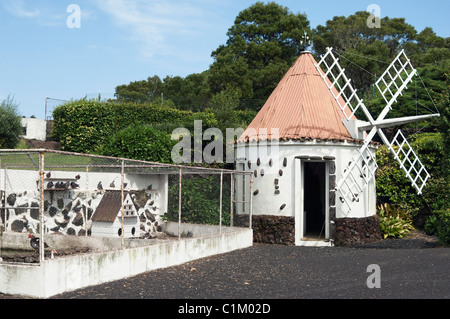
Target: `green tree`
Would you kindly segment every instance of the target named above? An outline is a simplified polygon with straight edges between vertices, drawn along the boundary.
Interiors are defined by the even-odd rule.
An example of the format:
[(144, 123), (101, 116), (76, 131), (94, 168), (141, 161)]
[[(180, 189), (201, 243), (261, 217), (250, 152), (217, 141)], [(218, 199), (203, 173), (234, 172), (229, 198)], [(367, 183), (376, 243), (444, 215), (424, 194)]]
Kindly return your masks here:
[[(211, 54), (215, 61), (210, 68), (210, 89), (213, 94), (219, 93), (230, 85), (239, 90), (242, 98), (247, 99), (266, 100), (290, 66), (304, 49), (301, 43), (304, 32), (309, 32), (309, 22), (305, 14), (294, 14), (287, 8), (272, 2), (266, 4), (258, 2), (239, 13), (234, 24), (228, 31), (228, 39), (226, 45), (222, 45)], [(261, 104), (255, 104), (252, 109), (257, 109)]]
[(168, 107), (175, 107), (182, 110), (202, 111), (208, 106), (208, 102), (210, 97), (208, 81), (207, 82), (208, 71), (203, 72), (191, 74), (184, 78), (177, 76), (167, 76), (162, 80), (157, 76), (150, 77), (146, 80), (132, 82), (117, 86), (115, 96), (118, 101), (122, 101), (140, 103), (153, 103), (157, 105), (163, 104)]
[(227, 128), (236, 128), (240, 124), (237, 113), (235, 111), (239, 103), (240, 92), (234, 88), (227, 88), (221, 92), (216, 94), (212, 97), (210, 102), (211, 108), (209, 109), (214, 115), (218, 123), (218, 128), (223, 132), (224, 136)]
[(437, 36), (435, 32), (431, 28), (427, 27), (415, 37), (415, 41), (409, 41), (405, 46), (408, 54), (416, 67), (423, 67), (430, 64), (439, 67), (444, 63), (450, 59), (450, 38), (445, 38)]
[(167, 76), (163, 81), (163, 91), (164, 97), (172, 100), (177, 108), (182, 110), (199, 111), (203, 111), (207, 107), (210, 96), (209, 86), (207, 81), (208, 71), (191, 74), (184, 78), (178, 76), (172, 77)]
[[(418, 34), (412, 25), (407, 23), (404, 18), (392, 18), (386, 17), (381, 20), (381, 28), (369, 28), (367, 24), (368, 12), (358, 12), (347, 17), (336, 17), (326, 22), (325, 26), (318, 25), (314, 32), (313, 38), (316, 55), (324, 53), (327, 47), (333, 47), (340, 58), (340, 64), (345, 69), (348, 76), (374, 117), (378, 115), (386, 104), (374, 84), (401, 50), (404, 48), (414, 67), (418, 69), (418, 74), (403, 92), (386, 118), (395, 118), (399, 117), (444, 112), (444, 104), (439, 102), (448, 91), (448, 86), (446, 80), (447, 75), (450, 71), (450, 40), (436, 35), (431, 28), (426, 28)], [(429, 120), (425, 123), (416, 123), (405, 126), (410, 128), (425, 127), (428, 132), (438, 131), (443, 118)], [(362, 119), (365, 119), (361, 112), (356, 115)]]
[(365, 12), (358, 12), (347, 17), (341, 16), (335, 16), (332, 20), (328, 20), (324, 26), (320, 25), (315, 28), (313, 37), (315, 53), (320, 54), (325, 53), (327, 47), (331, 47), (337, 51), (341, 56), (341, 66), (346, 69), (347, 75), (351, 78), (356, 88), (361, 91), (367, 96), (371, 91), (371, 87), (376, 80), (375, 75), (381, 75), (392, 60), (404, 46), (408, 41), (412, 41), (416, 35), (416, 31), (413, 26), (405, 22), (405, 18), (392, 18), (386, 17), (381, 20), (381, 28), (369, 28), (366, 23), (371, 13)]
[(6, 99), (1, 102), (0, 107), (0, 148), (10, 149), (15, 147), (19, 142), (19, 137), (22, 133), (21, 119), (18, 113), (18, 103), (16, 103), (12, 97), (8, 96)]
[(116, 87), (115, 92), (115, 96), (119, 101), (134, 102), (139, 103), (150, 102), (161, 96), (162, 90), (163, 85), (161, 79), (156, 75), (152, 77), (149, 77), (145, 80), (132, 82), (127, 85), (120, 85)]

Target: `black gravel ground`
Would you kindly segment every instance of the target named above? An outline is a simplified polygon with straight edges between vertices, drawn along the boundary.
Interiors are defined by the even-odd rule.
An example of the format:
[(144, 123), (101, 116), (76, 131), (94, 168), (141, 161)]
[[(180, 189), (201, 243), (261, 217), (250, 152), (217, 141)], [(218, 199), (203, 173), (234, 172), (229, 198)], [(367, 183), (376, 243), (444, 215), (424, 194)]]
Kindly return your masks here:
[[(308, 299), (339, 298), (363, 299), (370, 298), (396, 298), (407, 299), (450, 298), (450, 248), (439, 247), (434, 240), (419, 238), (396, 240), (386, 240), (373, 244), (349, 248), (338, 247), (326, 248), (313, 248), (255, 244), (249, 248), (206, 258), (177, 266), (145, 273), (134, 277), (62, 294), (54, 297), (59, 299), (76, 298), (117, 299), (115, 298), (148, 299), (292, 299), (304, 298)], [(368, 265), (379, 264), (381, 288), (368, 289), (367, 280), (372, 273), (367, 271)]]
[[(82, 289), (55, 296), (51, 299), (165, 299), (182, 301), (195, 299), (208, 300), (240, 300), (259, 299), (263, 300), (288, 299), (450, 299), (450, 247), (439, 247), (435, 240), (423, 237), (415, 237), (410, 239), (392, 240), (385, 240), (378, 243), (356, 247), (313, 248), (255, 244), (253, 247), (202, 259), (181, 265), (153, 271), (129, 278)], [(367, 279), (372, 273), (368, 271), (368, 265), (377, 264), (381, 271), (380, 276), (381, 288), (368, 288)]]

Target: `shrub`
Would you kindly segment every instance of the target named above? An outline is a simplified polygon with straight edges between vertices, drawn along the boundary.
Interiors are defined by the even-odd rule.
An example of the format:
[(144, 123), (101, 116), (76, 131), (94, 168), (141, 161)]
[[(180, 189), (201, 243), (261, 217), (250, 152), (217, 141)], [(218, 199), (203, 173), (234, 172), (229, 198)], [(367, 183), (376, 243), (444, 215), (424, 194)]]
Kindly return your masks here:
[(426, 233), (430, 235), (434, 235), (438, 237), (440, 242), (445, 245), (450, 245), (450, 209), (443, 211), (438, 211), (429, 217), (425, 225), (425, 229)]
[(384, 238), (402, 238), (406, 235), (410, 233), (413, 228), (411, 220), (407, 218), (407, 213), (403, 211), (399, 208), (388, 204), (384, 204), (378, 207), (378, 213), (380, 218), (380, 222), (381, 232)]
[[(220, 179), (218, 175), (212, 176), (191, 176), (183, 177), (182, 184), (182, 222), (201, 224), (207, 224), (218, 225), (220, 218), (220, 203), (219, 199), (220, 193)], [(163, 217), (167, 220), (172, 221), (178, 221), (179, 190), (178, 181), (178, 176), (171, 181), (169, 188), (169, 212)], [(224, 181), (222, 197), (223, 198), (222, 209), (222, 224), (227, 226), (230, 222), (229, 202), (230, 194), (230, 184)]]
[(377, 152), (377, 159), (378, 169), (376, 174), (376, 178), (377, 200), (379, 205), (386, 203), (397, 205), (403, 203), (408, 205), (417, 206), (419, 203), (415, 191), (413, 187), (386, 146), (381, 146)]
[(449, 192), (449, 182), (444, 175), (444, 162), (445, 156), (443, 136), (441, 133), (422, 133), (408, 138), (413, 149), (417, 152), (419, 157), (431, 176), (423, 190), (423, 194), (419, 196), (407, 177), (386, 146), (381, 146), (377, 152), (377, 158), (378, 168), (376, 176), (377, 200), (377, 205), (388, 203), (401, 208), (409, 214), (408, 218), (413, 220), (416, 226), (423, 227), (425, 221), (432, 212), (438, 210), (447, 209), (450, 201), (448, 200)]
[(167, 163), (171, 163), (171, 151), (175, 143), (168, 134), (157, 129), (149, 125), (137, 123), (118, 132), (107, 139), (103, 145), (99, 148), (98, 153), (109, 156), (118, 157), (156, 162)]
[(431, 215), (426, 222), (424, 228), (425, 232), (427, 235), (438, 236), (438, 218), (435, 216), (437, 215)]

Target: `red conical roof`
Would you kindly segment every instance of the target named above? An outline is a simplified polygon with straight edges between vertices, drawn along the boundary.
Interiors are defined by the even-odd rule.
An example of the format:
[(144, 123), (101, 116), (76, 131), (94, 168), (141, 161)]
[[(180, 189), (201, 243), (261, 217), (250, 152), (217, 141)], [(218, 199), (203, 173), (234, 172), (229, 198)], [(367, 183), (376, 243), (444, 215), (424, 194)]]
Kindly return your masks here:
[(276, 138), (271, 132), (271, 128), (279, 128), (279, 140), (303, 140), (307, 139), (334, 140), (353, 140), (342, 120), (346, 118), (315, 66), (316, 61), (310, 52), (303, 52), (283, 78), (268, 99), (263, 107), (242, 135), (238, 142), (256, 141)]

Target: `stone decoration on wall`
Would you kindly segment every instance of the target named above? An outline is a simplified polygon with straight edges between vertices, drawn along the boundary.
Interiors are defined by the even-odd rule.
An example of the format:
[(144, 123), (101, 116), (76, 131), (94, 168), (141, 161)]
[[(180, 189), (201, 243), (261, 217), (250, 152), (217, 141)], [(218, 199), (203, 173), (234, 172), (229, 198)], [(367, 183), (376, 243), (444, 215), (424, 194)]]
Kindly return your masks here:
[[(46, 191), (44, 197), (44, 207), (45, 233), (58, 233), (66, 235), (82, 236), (89, 235), (92, 223), (91, 219), (105, 192), (101, 190), (88, 192), (75, 190), (68, 190), (64, 191)], [(6, 225), (6, 231), (11, 231), (19, 233), (31, 232), (37, 234), (40, 228), (40, 215), (39, 211), (40, 201), (40, 192), (36, 191), (33, 192), (27, 191), (20, 193), (14, 193), (7, 195), (6, 201), (9, 207), (13, 206), (15, 209), (0, 209), (0, 217), (3, 225)], [(156, 236), (161, 230), (161, 215), (166, 212), (159, 211), (162, 203), (160, 203), (161, 197), (157, 190), (141, 190), (137, 191), (129, 191), (134, 204), (138, 212), (140, 223), (141, 237), (152, 238)], [(4, 198), (4, 192), (1, 197)]]

